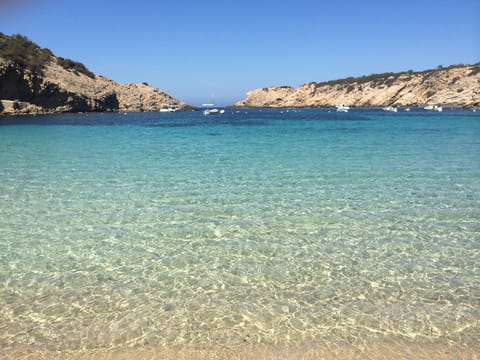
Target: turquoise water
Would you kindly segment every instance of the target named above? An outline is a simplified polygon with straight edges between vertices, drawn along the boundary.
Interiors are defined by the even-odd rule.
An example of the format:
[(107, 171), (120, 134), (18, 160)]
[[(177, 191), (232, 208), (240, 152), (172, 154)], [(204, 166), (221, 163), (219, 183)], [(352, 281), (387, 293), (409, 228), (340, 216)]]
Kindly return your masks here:
[(361, 344), (377, 341), (439, 342), (467, 347), (480, 342), (480, 116), (466, 111), (387, 113), (377, 110), (354, 110), (345, 115), (321, 110), (282, 111), (277, 110), (228, 111), (222, 117), (204, 117), (199, 113), (65, 115), (0, 119), (0, 221), (0, 349), (33, 348), (55, 350), (74, 350), (190, 346), (234, 346), (244, 344)]

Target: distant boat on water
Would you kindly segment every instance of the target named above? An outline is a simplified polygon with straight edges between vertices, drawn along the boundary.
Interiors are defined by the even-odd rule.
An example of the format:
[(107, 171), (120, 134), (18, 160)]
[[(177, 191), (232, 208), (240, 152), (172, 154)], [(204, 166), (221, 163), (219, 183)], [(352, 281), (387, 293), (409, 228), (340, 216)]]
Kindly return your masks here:
[(434, 105), (427, 105), (429, 106), (425, 106), (424, 109), (429, 111), (433, 111), (442, 112), (443, 110), (444, 109), (440, 106)]
[(226, 111), (225, 110), (216, 108), (215, 109), (214, 104), (203, 104), (202, 106), (207, 108), (203, 110), (203, 114), (206, 116), (209, 115), (213, 115), (222, 114)]
[(384, 111), (392, 112), (396, 112), (399, 110), (395, 107), (391, 106), (388, 106), (383, 108)]
[(164, 104), (160, 110), (160, 112), (174, 112), (178, 111), (179, 108), (177, 104), (175, 103), (171, 103), (169, 104)]
[(213, 109), (205, 109), (203, 112), (204, 115), (216, 115), (220, 113), (220, 110), (216, 108), (211, 108)]
[(350, 107), (344, 104), (343, 104), (336, 106), (336, 111), (339, 112), (348, 112), (350, 108)]

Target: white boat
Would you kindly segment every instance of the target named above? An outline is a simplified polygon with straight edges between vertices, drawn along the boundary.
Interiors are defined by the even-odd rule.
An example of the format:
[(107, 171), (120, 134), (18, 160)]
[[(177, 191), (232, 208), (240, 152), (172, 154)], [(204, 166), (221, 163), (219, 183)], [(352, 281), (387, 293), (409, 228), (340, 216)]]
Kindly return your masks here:
[(177, 104), (175, 103), (171, 103), (169, 104), (164, 104), (160, 110), (160, 112), (174, 112), (178, 111), (179, 108)]
[(444, 109), (440, 106), (434, 105), (429, 105), (424, 107), (425, 110), (434, 111), (442, 112), (443, 110)]
[(339, 112), (348, 112), (350, 108), (351, 107), (344, 105), (346, 104), (341, 104), (336, 107), (336, 111)]
[(220, 113), (220, 110), (216, 108), (213, 108), (209, 109), (205, 109), (203, 112), (204, 115), (216, 115)]
[(203, 107), (208, 107), (202, 111), (205, 116), (209, 115), (213, 115), (222, 114), (226, 111), (223, 109), (219, 109), (214, 107), (214, 104), (202, 104)]
[(395, 107), (391, 106), (386, 106), (388, 107), (384, 107), (383, 110), (386, 111), (392, 112), (396, 112), (399, 110)]
[(225, 110), (223, 109), (212, 108), (210, 109), (205, 109), (203, 112), (203, 113), (205, 116), (210, 115), (224, 114), (225, 112)]

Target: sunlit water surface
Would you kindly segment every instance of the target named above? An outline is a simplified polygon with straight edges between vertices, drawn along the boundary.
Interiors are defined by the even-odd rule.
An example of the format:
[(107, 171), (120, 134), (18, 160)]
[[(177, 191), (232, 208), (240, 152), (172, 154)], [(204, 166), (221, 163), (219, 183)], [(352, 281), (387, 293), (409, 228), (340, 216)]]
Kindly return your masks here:
[(466, 349), (479, 345), (480, 330), (480, 116), (466, 111), (387, 113), (377, 110), (353, 110), (347, 114), (306, 109), (302, 110), (230, 110), (217, 117), (204, 117), (199, 113), (151, 114), (99, 114), (12, 118), (0, 118), (0, 224), (0, 350), (33, 349), (56, 351), (74, 351), (156, 348), (230, 348), (243, 345), (298, 346), (302, 343), (359, 347), (369, 343), (445, 344)]

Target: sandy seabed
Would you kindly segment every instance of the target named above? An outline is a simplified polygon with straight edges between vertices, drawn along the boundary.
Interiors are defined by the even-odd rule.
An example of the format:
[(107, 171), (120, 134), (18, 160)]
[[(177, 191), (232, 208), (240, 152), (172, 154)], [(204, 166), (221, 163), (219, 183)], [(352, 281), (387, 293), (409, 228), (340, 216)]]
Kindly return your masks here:
[(28, 348), (4, 351), (0, 350), (0, 358), (6, 360), (21, 360), (25, 359), (38, 360), (128, 360), (169, 359), (182, 360), (186, 359), (205, 360), (221, 360), (225, 359), (242, 360), (250, 359), (269, 360), (278, 359), (282, 360), (347, 359), (367, 359), (371, 360), (388, 359), (432, 359), (451, 360), (464, 359), (475, 360), (480, 359), (480, 345), (472, 347), (463, 348), (441, 344), (373, 344), (361, 347), (355, 346), (333, 346), (307, 344), (303, 346), (290, 347), (282, 346), (266, 346), (256, 345), (233, 347), (221, 347), (206, 349), (184, 348), (152, 348), (74, 351), (55, 351), (33, 350)]

